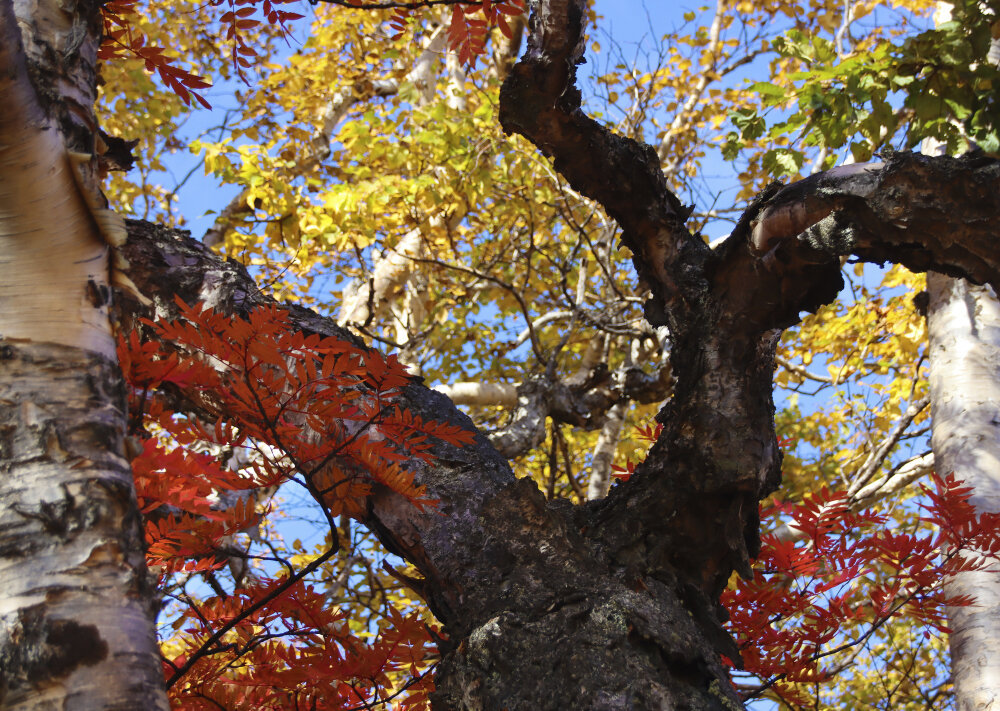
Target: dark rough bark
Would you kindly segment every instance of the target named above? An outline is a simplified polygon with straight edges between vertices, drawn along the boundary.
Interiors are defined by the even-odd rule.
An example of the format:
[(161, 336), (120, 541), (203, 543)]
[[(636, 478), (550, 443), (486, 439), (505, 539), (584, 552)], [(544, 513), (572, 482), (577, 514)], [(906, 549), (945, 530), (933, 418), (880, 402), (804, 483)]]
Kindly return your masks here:
[[(880, 166), (835, 172), (761, 195), (725, 244), (713, 252), (684, 225), (690, 211), (670, 192), (652, 148), (616, 135), (582, 113), (573, 75), (584, 44), (585, 1), (543, 0), (535, 4), (527, 54), (512, 70), (501, 95), (501, 122), (534, 142), (579, 191), (599, 201), (622, 226), (638, 272), (654, 293), (645, 310), (651, 323), (671, 328), (672, 398), (661, 413), (665, 433), (634, 477), (602, 501), (578, 507), (546, 500), (531, 481), (515, 479), (504, 457), (481, 435), (466, 449), (438, 444), (434, 463), (415, 472), (439, 507), (423, 512), (388, 490), (374, 489), (363, 519), (388, 548), (414, 563), (424, 576), (419, 591), (447, 631), (434, 702), (437, 709), (723, 709), (739, 707), (718, 655), (738, 656), (720, 624), (717, 596), (734, 569), (746, 574), (757, 545), (757, 500), (778, 485), (780, 460), (773, 429), (771, 385), (774, 347), (782, 327), (834, 297), (840, 285), (839, 255), (894, 261), (999, 284), (992, 228), (1000, 212), (997, 162), (981, 157), (927, 159), (897, 154)], [(123, 412), (113, 361), (35, 338), (33, 344), (13, 339), (0, 350), (0, 501), (0, 565), (8, 573), (6, 594), (20, 601), (0, 616), (0, 707), (43, 706), (59, 690), (63, 708), (165, 707), (147, 608), (150, 597), (122, 448)], [(94, 57), (99, 36), (99, 10), (95, 2), (24, 3), (25, 63), (8, 1), (0, 0), (0, 92), (10, 99), (0, 114), (0, 132), (9, 137), (47, 123), (62, 135), (60, 146), (87, 154), (95, 148)], [(137, 317), (176, 315), (174, 296), (240, 315), (266, 300), (239, 265), (220, 261), (197, 242), (169, 230), (132, 222), (122, 264), (139, 293), (121, 292), (117, 307), (122, 328), (137, 327)], [(399, 403), (418, 416), (474, 427), (447, 399), (414, 382)], [(295, 328), (357, 342), (349, 332), (303, 308), (287, 307)], [(177, 392), (179, 406), (197, 414), (217, 411), (211, 393)], [(34, 577), (24, 577), (21, 560), (54, 564)], [(52, 217), (38, 209), (38, 235), (52, 235)], [(96, 161), (88, 162), (81, 181), (92, 182)], [(65, 561), (41, 552), (63, 550)], [(61, 48), (45, 34), (68, 41)]]
[[(395, 495), (382, 491), (371, 495), (366, 523), (388, 548), (416, 564), (425, 578), (420, 590), (451, 639), (437, 677), (436, 708), (609, 708), (727, 708), (736, 703), (714, 649), (709, 645), (671, 586), (622, 567), (599, 538), (587, 534), (594, 524), (587, 510), (547, 501), (531, 481), (515, 479), (505, 459), (480, 435), (472, 447), (437, 446), (435, 465), (419, 472), (419, 481), (440, 504), (435, 512), (420, 512)], [(130, 266), (126, 272), (151, 305), (145, 306), (130, 293), (122, 292), (118, 307), (124, 328), (134, 327), (138, 316), (175, 315), (174, 294), (189, 302), (203, 301), (226, 313), (242, 313), (269, 300), (258, 292), (242, 266), (221, 261), (199, 243), (180, 233), (133, 221), (124, 254)], [(472, 430), (472, 423), (443, 396), (415, 383), (405, 391), (402, 405), (421, 417), (447, 420)], [(304, 309), (288, 306), (293, 325), (307, 332), (352, 339), (344, 330)], [(191, 394), (188, 409), (210, 411), (214, 407), (199, 394)]]
[[(749, 575), (749, 559), (757, 550), (756, 499), (778, 485), (780, 455), (774, 435), (771, 382), (777, 326), (794, 322), (803, 302), (817, 304), (834, 297), (840, 285), (839, 265), (823, 254), (796, 294), (746, 292), (761, 281), (754, 272), (759, 266), (745, 242), (716, 253), (683, 225), (690, 211), (669, 191), (653, 148), (613, 134), (582, 113), (574, 80), (585, 3), (569, 1), (542, 3), (534, 15), (528, 51), (509, 76), (501, 95), (501, 121), (506, 131), (522, 133), (550, 156), (575, 189), (600, 202), (623, 227), (623, 241), (633, 252), (636, 269), (654, 293), (645, 310), (650, 323), (670, 326), (674, 392), (660, 417), (666, 431), (629, 487), (621, 487), (592, 509), (598, 523), (591, 531), (627, 574), (660, 580), (680, 591), (696, 618), (722, 650), (735, 657), (717, 620), (723, 615), (714, 602), (734, 568)], [(760, 312), (769, 306), (787, 311), (777, 324)], [(748, 222), (762, 206), (754, 206)]]
[(506, 131), (523, 134), (548, 156), (575, 189), (601, 203), (623, 228), (623, 241), (632, 251), (637, 271), (654, 292), (645, 313), (652, 324), (670, 326), (674, 393), (658, 417), (666, 429), (632, 480), (592, 507), (589, 532), (625, 575), (660, 581), (678, 592), (707, 637), (728, 654), (728, 641), (717, 622), (724, 614), (714, 602), (734, 569), (745, 575), (758, 548), (757, 500), (778, 487), (780, 460), (773, 427), (772, 377), (774, 349), (781, 330), (835, 297), (842, 285), (839, 256), (852, 254), (866, 261), (896, 261), (916, 270), (934, 269), (996, 284), (999, 252), (995, 247), (995, 224), (1000, 211), (1000, 163), (982, 156), (931, 159), (910, 154), (887, 155), (885, 164), (835, 170), (785, 188), (771, 186), (751, 205), (729, 239), (714, 252), (683, 226), (689, 212), (667, 188), (652, 148), (615, 135), (583, 114), (573, 80), (582, 42), (583, 0), (554, 0), (536, 5), (528, 51), (512, 72), (501, 93), (501, 122)]
[(754, 231), (755, 251), (778, 249), (786, 243), (789, 251), (807, 253), (813, 250), (829, 255), (853, 255), (865, 261), (899, 263), (914, 271), (933, 270), (980, 284), (989, 282), (997, 288), (998, 252), (996, 246), (997, 216), (1000, 211), (1000, 162), (976, 151), (959, 157), (925, 155), (910, 152), (885, 154), (884, 163), (839, 168), (800, 181), (781, 190), (767, 207)]

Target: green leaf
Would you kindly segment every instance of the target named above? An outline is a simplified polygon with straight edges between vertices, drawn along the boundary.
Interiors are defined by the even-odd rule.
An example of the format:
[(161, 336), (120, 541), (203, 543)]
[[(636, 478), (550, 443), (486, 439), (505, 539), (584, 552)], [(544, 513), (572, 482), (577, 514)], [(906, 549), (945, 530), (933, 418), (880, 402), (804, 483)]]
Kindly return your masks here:
[(870, 160), (872, 156), (872, 149), (870, 144), (866, 141), (859, 142), (852, 142), (850, 145), (850, 149), (855, 162), (858, 163), (864, 163)]
[[(783, 100), (787, 98), (788, 92), (786, 88), (767, 82), (756, 82), (750, 86), (750, 90), (765, 98), (766, 100), (775, 98)], [(772, 101), (767, 101), (767, 103), (775, 103)]]
[(764, 156), (762, 162), (764, 168), (776, 176), (793, 176), (798, 174), (804, 162), (804, 154), (799, 151), (783, 148), (768, 150)]
[(941, 116), (944, 107), (944, 103), (940, 97), (926, 92), (912, 95), (908, 98), (907, 102), (914, 110), (918, 119), (925, 121), (929, 121)]

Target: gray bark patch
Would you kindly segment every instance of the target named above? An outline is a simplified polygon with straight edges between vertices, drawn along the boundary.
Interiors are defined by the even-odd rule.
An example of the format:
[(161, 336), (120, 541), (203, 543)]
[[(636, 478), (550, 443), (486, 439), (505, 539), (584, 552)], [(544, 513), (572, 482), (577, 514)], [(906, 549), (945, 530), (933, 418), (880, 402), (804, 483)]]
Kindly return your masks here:
[(0, 618), (0, 694), (27, 685), (34, 686), (45, 681), (65, 677), (79, 667), (96, 665), (108, 657), (108, 643), (102, 638), (96, 626), (83, 624), (70, 620), (50, 619), (45, 617), (42, 604)]

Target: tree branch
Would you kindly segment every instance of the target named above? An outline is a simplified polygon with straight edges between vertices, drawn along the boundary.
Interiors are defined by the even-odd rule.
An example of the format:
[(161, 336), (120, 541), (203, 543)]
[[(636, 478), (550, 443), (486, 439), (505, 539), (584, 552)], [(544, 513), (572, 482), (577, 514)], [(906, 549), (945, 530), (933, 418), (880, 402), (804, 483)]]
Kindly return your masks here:
[(917, 272), (931, 270), (1000, 287), (1000, 256), (996, 249), (997, 222), (1000, 217), (1000, 162), (975, 151), (957, 158), (898, 152), (887, 154), (884, 163), (845, 166), (814, 175), (778, 190), (769, 200), (750, 230), (751, 249), (768, 265), (782, 271), (781, 265), (847, 256), (875, 263), (895, 262)]
[[(443, 660), (436, 677), (440, 707), (455, 708), (472, 693), (481, 707), (498, 708), (526, 700), (542, 705), (558, 697), (563, 708), (593, 708), (609, 694), (629, 699), (675, 699), (702, 708), (723, 710), (722, 699), (734, 699), (718, 660), (675, 590), (654, 578), (641, 580), (637, 571), (627, 576), (599, 539), (582, 535), (597, 524), (586, 510), (560, 501), (547, 502), (530, 479), (516, 480), (505, 459), (480, 433), (472, 445), (459, 448), (440, 442), (435, 445), (433, 464), (410, 463), (417, 482), (438, 505), (421, 511), (393, 492), (374, 485), (361, 520), (389, 550), (412, 562), (424, 577), (420, 584), (429, 607), (444, 625), (449, 641), (442, 643)], [(142, 318), (177, 316), (176, 296), (189, 303), (203, 302), (222, 313), (245, 315), (257, 305), (274, 303), (260, 293), (241, 264), (222, 260), (184, 233), (133, 220), (123, 254), (127, 261), (126, 273), (142, 297), (120, 291), (117, 312), (122, 328), (134, 328)], [(474, 430), (471, 422), (442, 395), (414, 382), (401, 393), (397, 404), (424, 420), (434, 419)], [(291, 326), (305, 333), (340, 338), (359, 345), (355, 336), (305, 308), (278, 305), (287, 312)], [(192, 409), (212, 393), (185, 393)], [(558, 692), (552, 687), (553, 662), (558, 668)]]
[[(599, 202), (624, 230), (623, 241), (634, 252), (636, 268), (657, 296), (656, 302), (681, 300), (682, 283), (695, 272), (681, 268), (688, 263), (702, 261), (709, 249), (683, 226), (690, 212), (667, 187), (658, 156), (651, 147), (613, 133), (580, 111), (581, 96), (575, 84), (576, 65), (582, 62), (587, 3), (582, 0), (554, 0), (537, 4), (529, 21), (531, 30), (526, 53), (510, 73), (501, 90), (500, 122), (506, 132), (524, 135), (554, 161), (554, 165), (576, 191)], [(647, 314), (655, 325), (662, 325), (663, 314)], [(662, 310), (660, 302), (652, 308)], [(680, 324), (670, 324), (673, 331)]]

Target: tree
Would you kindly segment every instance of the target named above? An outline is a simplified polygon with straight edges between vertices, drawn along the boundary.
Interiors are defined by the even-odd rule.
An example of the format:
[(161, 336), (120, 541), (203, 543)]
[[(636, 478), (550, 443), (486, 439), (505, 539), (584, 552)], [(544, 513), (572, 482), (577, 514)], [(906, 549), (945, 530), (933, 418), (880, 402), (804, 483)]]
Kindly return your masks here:
[[(997, 375), (990, 368), (997, 318), (997, 296), (988, 288), (974, 286), (963, 280), (931, 275), (928, 279), (928, 323), (933, 421), (934, 460), (940, 469), (955, 472), (975, 489), (974, 506), (980, 511), (997, 511), (1000, 507), (993, 494), (992, 439), (988, 433), (996, 414), (989, 404), (994, 398), (984, 394), (997, 384)], [(998, 695), (997, 674), (992, 668), (993, 624), (997, 610), (996, 601), (1000, 588), (1000, 576), (994, 567), (953, 576), (946, 582), (951, 593), (975, 597), (976, 605), (970, 608), (958, 607), (949, 612), (952, 674), (955, 680), (957, 709), (972, 709), (988, 705)], [(996, 64), (1000, 43), (993, 37), (987, 59)], [(936, 19), (948, 20), (947, 6), (939, 6)]]
[[(830, 170), (784, 188), (766, 189), (743, 213), (729, 237), (713, 249), (685, 224), (691, 213), (668, 187), (657, 152), (596, 122), (582, 111), (574, 81), (584, 41), (586, 5), (566, 0), (537, 5), (525, 56), (510, 70), (500, 95), (500, 124), (534, 143), (576, 192), (598, 202), (618, 223), (639, 275), (652, 294), (644, 306), (649, 324), (669, 330), (670, 401), (658, 417), (664, 428), (645, 462), (607, 497), (583, 506), (545, 498), (530, 480), (515, 479), (505, 456), (545, 439), (545, 414), (578, 411), (573, 400), (600, 393), (592, 378), (562, 392), (543, 376), (518, 388), (516, 426), (460, 446), (441, 436), (407, 470), (437, 508), (418, 505), (402, 485), (380, 483), (381, 465), (369, 462), (372, 483), (351, 515), (420, 572), (416, 585), (443, 628), (434, 702), (439, 708), (565, 707), (724, 708), (739, 704), (718, 655), (738, 658), (717, 599), (735, 570), (745, 575), (758, 548), (757, 501), (779, 485), (781, 455), (775, 434), (771, 379), (780, 331), (834, 298), (842, 285), (841, 256), (930, 268), (984, 283), (997, 283), (990, 223), (997, 213), (997, 162), (985, 156), (928, 158), (898, 152), (881, 163)], [(3, 642), (5, 705), (28, 704), (43, 686), (85, 708), (166, 704), (154, 689), (159, 671), (148, 623), (141, 633), (115, 633), (118, 620), (141, 620), (154, 595), (143, 576), (134, 505), (124, 472), (122, 396), (99, 405), (102, 392), (119, 393), (110, 343), (101, 240), (113, 243), (120, 299), (113, 308), (122, 325), (139, 328), (141, 318), (182, 316), (197, 325), (203, 312), (182, 309), (174, 299), (211, 304), (218, 314), (251, 319), (251, 307), (268, 303), (243, 270), (176, 232), (133, 221), (124, 233), (97, 198), (93, 60), (97, 51), (98, 7), (74, 7), (65, 26), (25, 5), (3, 4), (3, 93), (10, 110), (0, 125), (5, 149), (3, 253), (18, 281), (2, 286), (5, 388), (23, 384), (36, 390), (5, 395), (10, 468), (3, 529), (15, 531), (7, 556), (39, 566), (28, 587), (13, 594)], [(475, 430), (445, 397), (415, 382), (388, 394), (396, 411), (441, 424), (438, 433)], [(327, 320), (295, 307), (281, 308), (293, 332), (332, 340), (299, 342), (292, 348), (362, 349), (355, 337)], [(174, 379), (172, 406), (193, 419), (215, 420), (226, 389)], [(91, 390), (63, 396), (81, 409), (48, 404), (56, 381)], [(37, 233), (57, 235), (44, 244), (91, 251), (40, 258)], [(446, 207), (431, 226), (447, 235), (465, 216)], [(396, 343), (405, 347), (419, 322), (411, 305)], [(562, 272), (562, 282), (579, 308), (586, 289)], [(294, 245), (302, 237), (276, 222), (270, 236)], [(32, 300), (43, 280), (67, 287)], [(53, 566), (52, 582), (39, 583), (42, 565)], [(366, 301), (375, 308), (378, 283), (372, 279)], [(120, 675), (122, 658), (134, 661), (136, 672)], [(243, 204), (256, 208), (253, 180)], [(331, 209), (351, 212), (331, 194)], [(532, 347), (544, 345), (528, 323)], [(229, 387), (242, 375), (231, 363)], [(453, 195), (433, 195), (449, 208)]]
[[(107, 251), (94, 220), (102, 214), (88, 210), (96, 193), (96, 169), (76, 158), (90, 154), (97, 133), (92, 111), (96, 88), (95, 61), (101, 22), (96, 5), (76, 6), (48, 14), (31, 12), (22, 6), (22, 19), (30, 30), (22, 39), (12, 3), (0, 7), (2, 90), (7, 109), (3, 115), (3, 245), (5, 278), (3, 287), (4, 381), (4, 556), (3, 703), (8, 709), (34, 705), (49, 678), (65, 682), (56, 694), (95, 708), (136, 707), (167, 708), (159, 671), (138, 516), (124, 448), (125, 414), (120, 374), (116, 366), (107, 305)], [(28, 65), (62, 78), (65, 93), (39, 93), (29, 78)], [(80, 59), (62, 68), (51, 63), (67, 57)], [(51, 279), (51, 291), (40, 286)]]
[[(992, 495), (991, 437), (982, 435), (990, 429), (994, 418), (984, 391), (997, 379), (990, 371), (992, 342), (991, 334), (995, 332), (996, 298), (984, 288), (935, 275), (927, 281), (931, 297), (928, 315), (931, 344), (935, 358), (932, 362), (932, 380), (935, 457), (940, 468), (955, 472), (975, 488), (975, 504), (979, 510), (998, 510)], [(951, 614), (953, 671), (962, 701), (960, 708), (976, 708), (988, 703), (997, 694), (990, 669), (994, 636), (989, 632), (996, 608), (997, 572), (993, 569), (966, 573), (949, 581), (953, 594), (972, 595), (977, 601), (976, 608), (958, 608)]]

